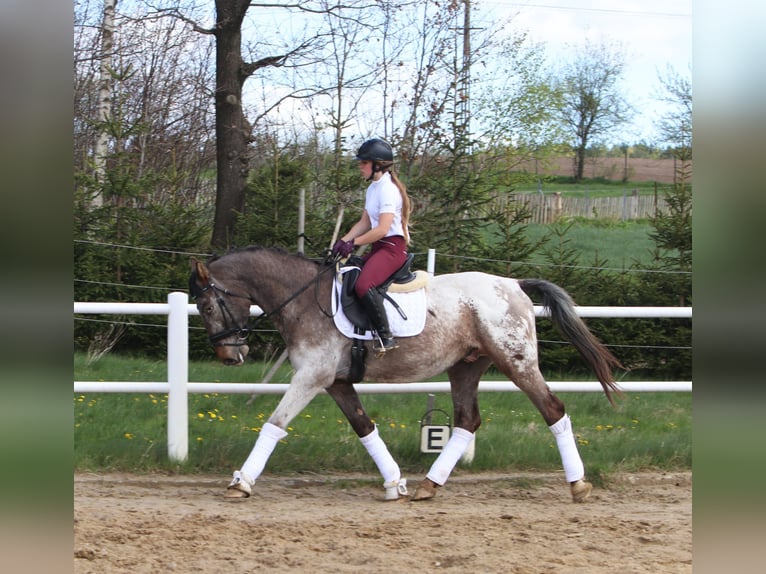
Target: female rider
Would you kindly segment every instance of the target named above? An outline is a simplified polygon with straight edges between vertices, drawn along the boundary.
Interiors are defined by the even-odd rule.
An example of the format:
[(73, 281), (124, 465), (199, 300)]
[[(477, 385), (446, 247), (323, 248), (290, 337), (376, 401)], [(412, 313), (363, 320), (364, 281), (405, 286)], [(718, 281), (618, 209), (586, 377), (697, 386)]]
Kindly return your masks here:
[(380, 340), (380, 346), (373, 345), (373, 350), (379, 354), (399, 347), (390, 331), (382, 296), (377, 288), (405, 263), (409, 241), (408, 225), (411, 207), (406, 188), (393, 171), (393, 149), (387, 142), (376, 137), (363, 143), (357, 152), (356, 157), (362, 177), (371, 182), (366, 192), (364, 211), (359, 220), (333, 245), (332, 254), (347, 257), (355, 247), (371, 244), (371, 251), (363, 256), (364, 264), (355, 286), (356, 295), (362, 303)]

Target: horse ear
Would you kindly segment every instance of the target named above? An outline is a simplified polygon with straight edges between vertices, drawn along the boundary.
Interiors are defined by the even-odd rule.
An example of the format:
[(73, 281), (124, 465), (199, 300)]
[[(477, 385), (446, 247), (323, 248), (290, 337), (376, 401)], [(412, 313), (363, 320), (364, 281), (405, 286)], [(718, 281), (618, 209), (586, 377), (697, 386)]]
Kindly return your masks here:
[(200, 283), (203, 285), (207, 284), (209, 281), (209, 272), (207, 268), (204, 263), (193, 257), (191, 259), (191, 268), (192, 272), (196, 272), (197, 277)]

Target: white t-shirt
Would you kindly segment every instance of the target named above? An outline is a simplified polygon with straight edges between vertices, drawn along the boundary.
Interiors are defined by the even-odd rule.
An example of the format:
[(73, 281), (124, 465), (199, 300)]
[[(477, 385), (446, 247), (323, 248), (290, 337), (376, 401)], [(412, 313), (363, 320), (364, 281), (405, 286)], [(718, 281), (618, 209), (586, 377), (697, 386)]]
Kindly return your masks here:
[(393, 213), (394, 216), (392, 224), (385, 237), (399, 235), (404, 237), (404, 232), (401, 219), (403, 202), (399, 189), (393, 182), (390, 174), (385, 172), (380, 179), (371, 183), (366, 191), (365, 208), (369, 216), (372, 228), (377, 227), (381, 213)]

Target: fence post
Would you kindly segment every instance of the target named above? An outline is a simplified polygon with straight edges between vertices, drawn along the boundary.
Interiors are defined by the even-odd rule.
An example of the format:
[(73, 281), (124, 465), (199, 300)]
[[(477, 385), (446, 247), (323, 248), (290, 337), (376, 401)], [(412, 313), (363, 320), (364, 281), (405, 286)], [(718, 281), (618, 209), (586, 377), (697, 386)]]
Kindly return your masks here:
[(433, 277), (435, 272), (435, 260), (436, 252), (434, 248), (429, 248), (427, 254), (428, 252), (427, 267), (427, 271), (430, 276)]
[(170, 460), (177, 462), (185, 462), (188, 456), (188, 309), (188, 297), (186, 293), (180, 292), (173, 292), (168, 295), (168, 339), (167, 343), (169, 392), (168, 397), (168, 445), (168, 456)]

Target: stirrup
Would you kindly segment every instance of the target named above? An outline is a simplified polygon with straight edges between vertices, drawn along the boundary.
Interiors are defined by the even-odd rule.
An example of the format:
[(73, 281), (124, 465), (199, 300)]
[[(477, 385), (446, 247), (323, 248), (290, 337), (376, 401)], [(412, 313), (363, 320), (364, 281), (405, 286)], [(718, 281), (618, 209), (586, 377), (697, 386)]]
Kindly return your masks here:
[(378, 359), (381, 357), (387, 352), (399, 348), (399, 345), (393, 337), (388, 338), (384, 339), (378, 335), (373, 344), (373, 351)]
[(384, 487), (386, 491), (385, 496), (385, 501), (396, 500), (401, 496), (407, 496), (408, 492), (406, 484), (407, 482), (405, 478), (401, 478), (397, 480), (384, 483)]

